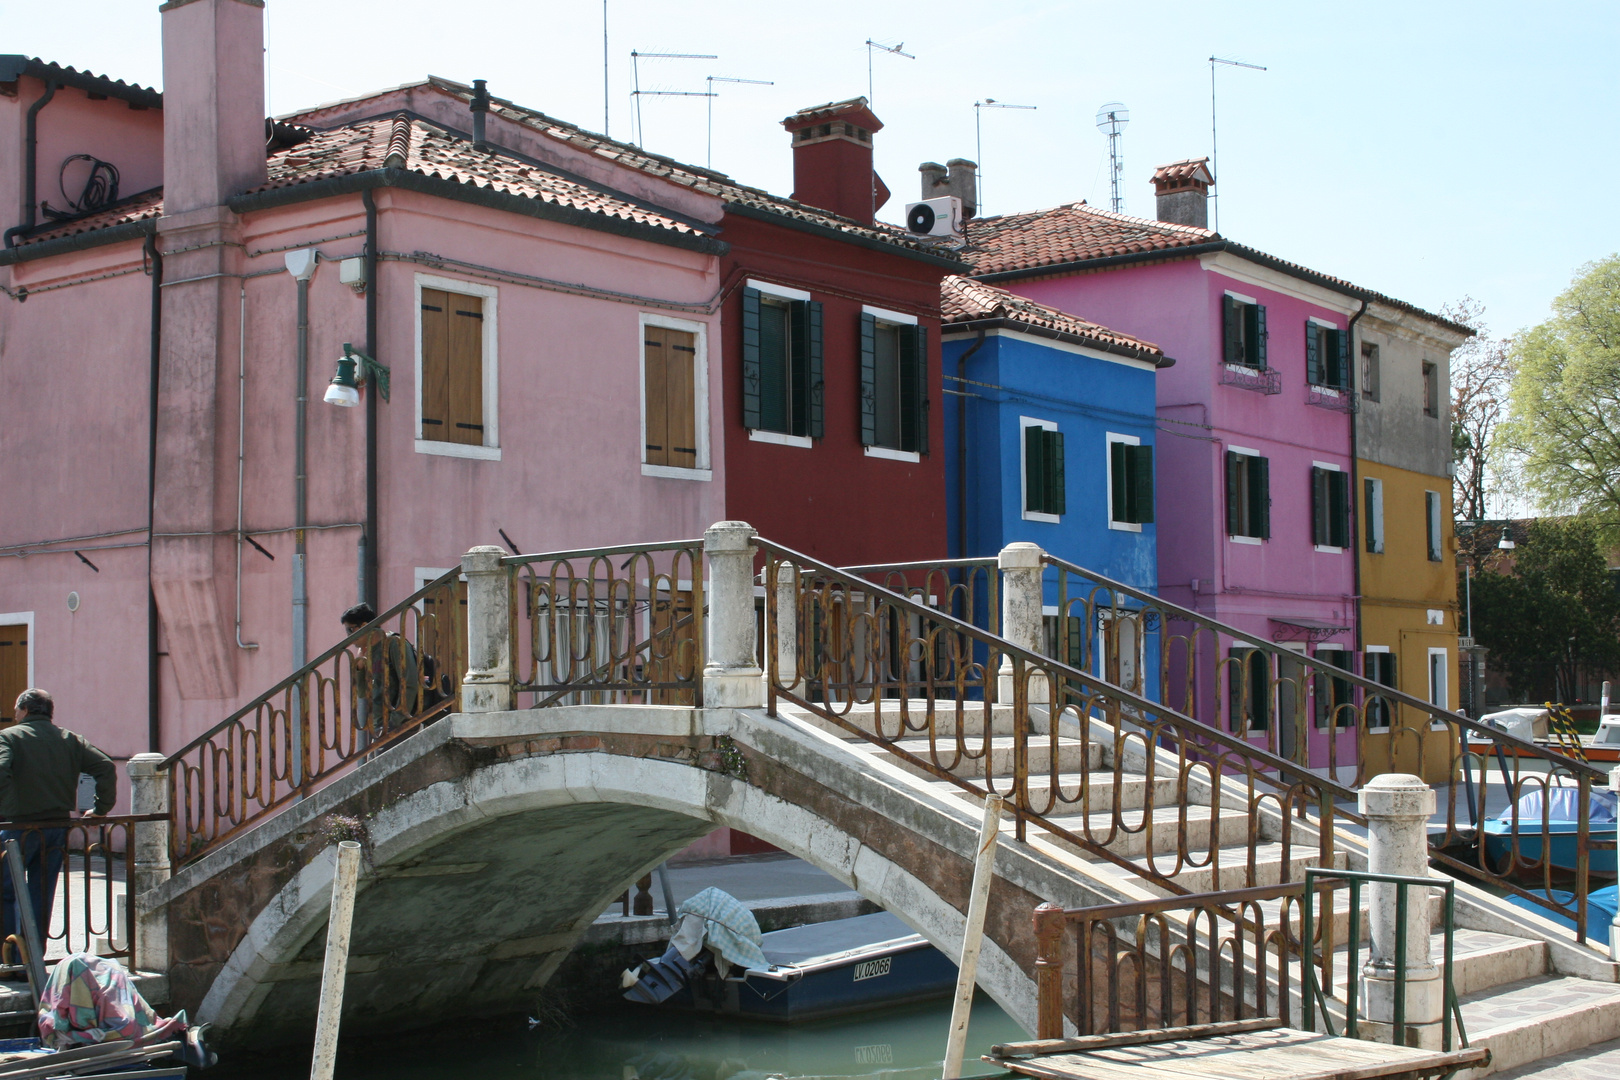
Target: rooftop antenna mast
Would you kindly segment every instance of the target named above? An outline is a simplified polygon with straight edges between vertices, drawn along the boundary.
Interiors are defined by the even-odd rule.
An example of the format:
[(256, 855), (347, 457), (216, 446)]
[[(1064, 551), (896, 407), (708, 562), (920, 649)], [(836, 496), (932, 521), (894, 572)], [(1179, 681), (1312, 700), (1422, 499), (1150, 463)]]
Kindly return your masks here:
[(1264, 66), (1229, 59), (1219, 58), (1213, 55), (1208, 59), (1211, 66), (1211, 107), (1212, 141), (1211, 170), (1217, 178), (1214, 192), (1208, 196), (1211, 212), (1211, 220), (1213, 231), (1219, 232), (1218, 217), (1219, 172), (1218, 159), (1218, 146), (1216, 136), (1216, 65), (1222, 65), (1264, 71), (1269, 70)]
[(865, 42), (868, 52), (869, 86), (867, 98), (869, 106), (873, 101), (873, 50), (877, 49), (895, 55), (914, 60), (916, 56), (903, 50), (904, 42), (900, 42), (894, 45), (886, 45), (868, 38)]
[(603, 64), (604, 114), (603, 135), (610, 138), (609, 123), (609, 46), (608, 23), (608, 0), (603, 0)]
[(1116, 213), (1123, 213), (1123, 197), (1121, 191), (1123, 163), (1120, 145), (1123, 131), (1129, 120), (1129, 110), (1120, 102), (1111, 102), (1101, 106), (1096, 116), (1096, 127), (1108, 137), (1110, 161), (1111, 191), (1111, 210)]
[(976, 183), (977, 204), (976, 216), (983, 217), (985, 204), (983, 186), (982, 121), (982, 110), (986, 108), (1022, 110), (1036, 110), (1038, 106), (1002, 103), (996, 99), (988, 97), (974, 102), (976, 141), (976, 162), (979, 167)]
[(712, 169), (712, 130), (713, 98), (718, 96), (714, 89), (714, 84), (718, 82), (736, 84), (763, 85), (774, 85), (774, 81), (725, 77), (711, 75), (706, 77), (709, 101), (707, 102), (708, 112), (708, 147), (706, 163), (707, 167)]
[(635, 108), (635, 146), (643, 146), (644, 133), (641, 110), (640, 99), (645, 96), (713, 96), (702, 92), (665, 91), (653, 90), (642, 91), (639, 84), (639, 62), (640, 58), (657, 59), (718, 59), (715, 54), (643, 53), (633, 49), (630, 53), (633, 65), (634, 87), (631, 95)]

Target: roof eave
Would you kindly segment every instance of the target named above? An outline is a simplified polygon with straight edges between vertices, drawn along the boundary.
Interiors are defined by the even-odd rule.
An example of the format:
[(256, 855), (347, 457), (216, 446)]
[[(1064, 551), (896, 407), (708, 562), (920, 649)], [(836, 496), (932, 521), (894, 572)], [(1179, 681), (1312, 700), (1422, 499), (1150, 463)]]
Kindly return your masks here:
[(24, 75), (93, 93), (103, 94), (143, 108), (162, 109), (162, 94), (157, 91), (85, 72), (74, 71), (19, 54), (0, 56), (0, 82), (11, 82)]
[(1004, 329), (1046, 338), (1110, 354), (1123, 356), (1151, 364), (1160, 369), (1174, 366), (1175, 360), (1158, 352), (1130, 347), (1102, 339), (1053, 329), (1007, 317), (993, 317), (980, 319), (951, 321), (941, 325), (941, 336), (948, 335), (957, 330), (972, 332)]
[(151, 217), (94, 230), (72, 234), (18, 247), (0, 249), (0, 267), (113, 244), (133, 239), (142, 239), (156, 232), (157, 217)]
[(884, 242), (870, 237), (849, 233), (783, 213), (779, 213), (742, 203), (725, 201), (726, 213), (779, 225), (811, 234), (918, 261), (957, 273), (971, 273), (971, 267), (963, 261), (950, 259), (931, 253)]

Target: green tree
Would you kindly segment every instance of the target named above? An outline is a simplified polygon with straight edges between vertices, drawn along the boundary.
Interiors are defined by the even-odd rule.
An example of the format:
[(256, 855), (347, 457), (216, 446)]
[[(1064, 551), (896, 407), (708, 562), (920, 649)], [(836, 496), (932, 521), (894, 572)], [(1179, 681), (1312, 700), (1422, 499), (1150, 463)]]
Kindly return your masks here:
[(1477, 641), (1489, 650), (1491, 666), (1504, 674), (1511, 694), (1523, 701), (1574, 701), (1582, 685), (1620, 666), (1620, 599), (1607, 568), (1596, 524), (1590, 521), (1574, 518), (1534, 520), (1512, 561), (1499, 557), (1473, 580), (1473, 614)]
[(1514, 372), (1510, 398), (1511, 414), (1501, 433), (1514, 452), (1522, 456), (1524, 482), (1545, 509), (1590, 515), (1609, 527), (1620, 526), (1620, 424), (1611, 423), (1620, 413), (1620, 254), (1583, 267), (1569, 289), (1555, 299), (1553, 318), (1516, 336), (1511, 347)]

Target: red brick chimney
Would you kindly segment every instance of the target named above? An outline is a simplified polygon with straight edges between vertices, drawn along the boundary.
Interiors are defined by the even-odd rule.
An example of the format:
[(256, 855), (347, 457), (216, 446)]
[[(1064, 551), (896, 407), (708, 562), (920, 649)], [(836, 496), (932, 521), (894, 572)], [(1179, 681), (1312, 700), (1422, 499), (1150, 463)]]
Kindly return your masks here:
[(162, 18), (165, 161), (164, 173), (165, 213), (170, 215), (223, 204), (226, 198), (266, 182), (265, 109), (263, 86), (264, 0), (170, 0), (159, 8)]
[(870, 226), (876, 211), (887, 202), (890, 192), (873, 170), (872, 136), (884, 126), (870, 111), (865, 97), (803, 109), (781, 122), (792, 135), (794, 154), (794, 199)]
[(1161, 166), (1156, 171), (1152, 179), (1156, 195), (1156, 218), (1162, 222), (1208, 228), (1208, 189), (1214, 181), (1207, 158), (1185, 160)]

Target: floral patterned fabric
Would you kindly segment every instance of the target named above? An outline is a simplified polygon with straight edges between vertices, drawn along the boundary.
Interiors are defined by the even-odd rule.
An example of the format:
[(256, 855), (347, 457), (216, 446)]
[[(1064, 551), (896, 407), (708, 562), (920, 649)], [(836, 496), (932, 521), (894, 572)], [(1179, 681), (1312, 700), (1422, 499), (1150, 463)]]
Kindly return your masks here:
[(58, 1050), (122, 1039), (139, 1041), (153, 1034), (164, 1035), (185, 1030), (185, 1013), (168, 1020), (159, 1017), (130, 983), (126, 969), (116, 962), (89, 954), (71, 954), (56, 964), (41, 994), (38, 1019), (41, 1042), (47, 1047)]

